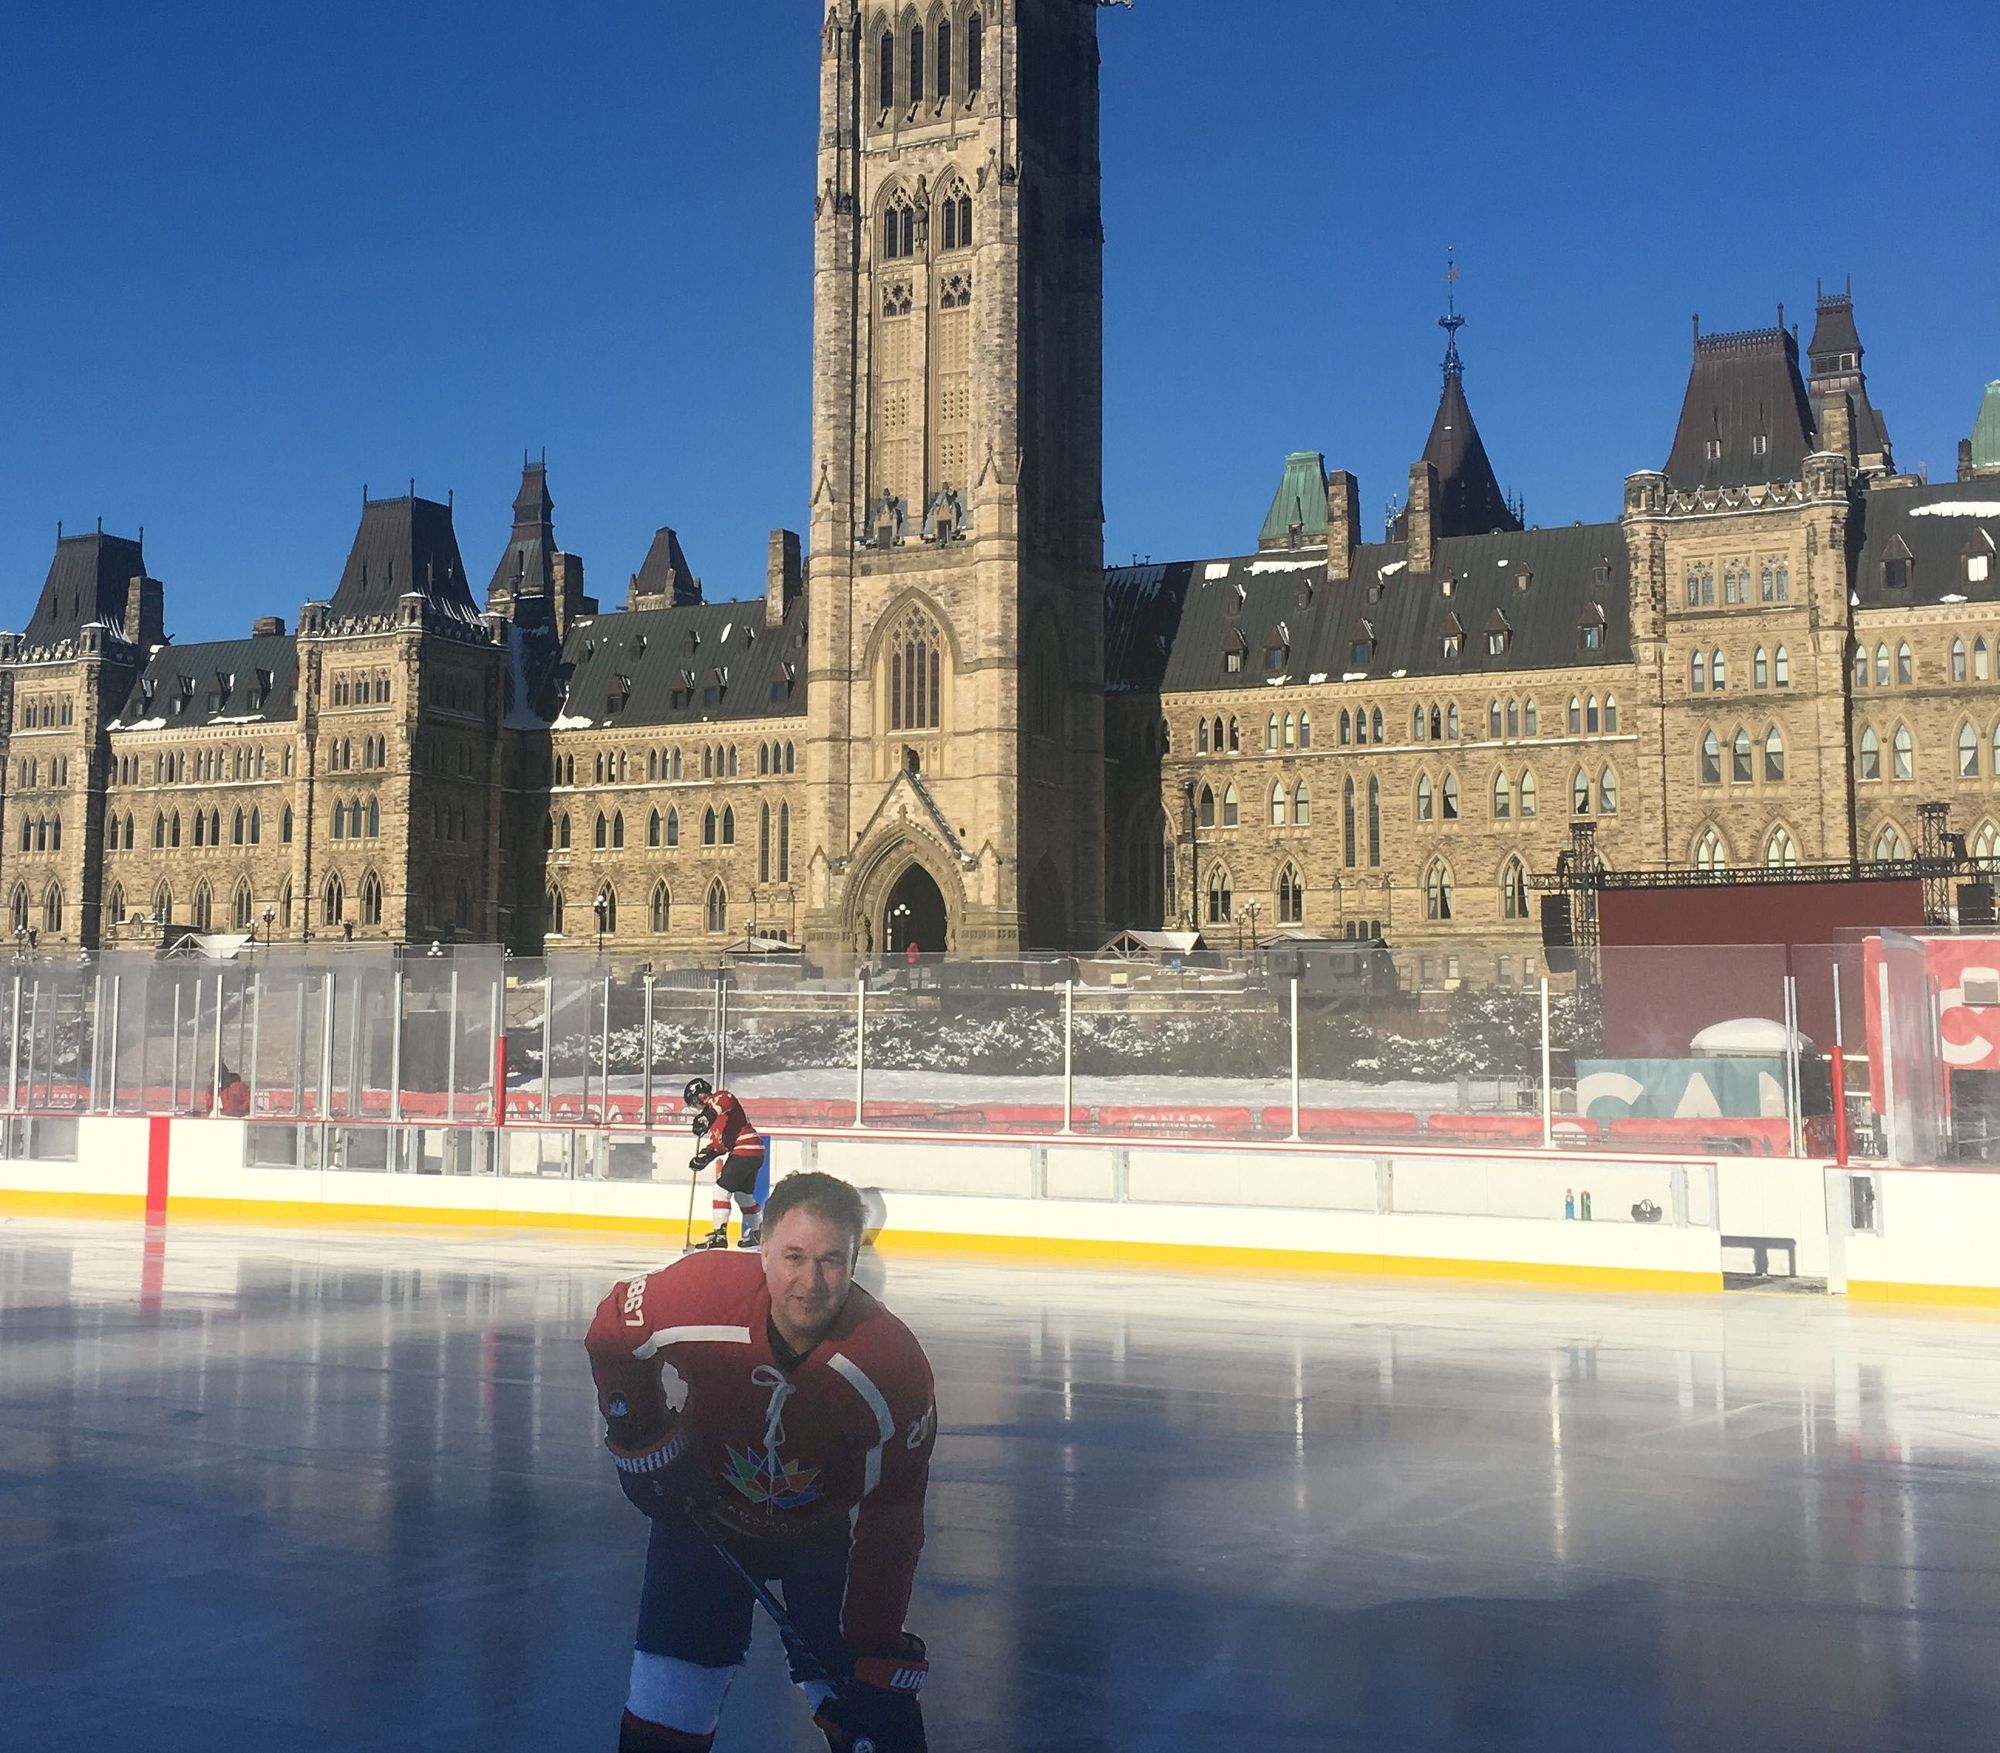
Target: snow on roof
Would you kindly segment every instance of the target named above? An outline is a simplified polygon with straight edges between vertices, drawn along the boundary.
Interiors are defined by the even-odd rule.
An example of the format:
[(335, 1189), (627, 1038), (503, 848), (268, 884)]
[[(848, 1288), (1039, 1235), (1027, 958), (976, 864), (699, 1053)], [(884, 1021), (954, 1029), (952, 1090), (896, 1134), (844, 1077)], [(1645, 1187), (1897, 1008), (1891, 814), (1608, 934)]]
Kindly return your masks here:
[(1947, 501), (1910, 508), (1908, 515), (1912, 517), (1949, 517), (1972, 518), (2000, 517), (2000, 501)]

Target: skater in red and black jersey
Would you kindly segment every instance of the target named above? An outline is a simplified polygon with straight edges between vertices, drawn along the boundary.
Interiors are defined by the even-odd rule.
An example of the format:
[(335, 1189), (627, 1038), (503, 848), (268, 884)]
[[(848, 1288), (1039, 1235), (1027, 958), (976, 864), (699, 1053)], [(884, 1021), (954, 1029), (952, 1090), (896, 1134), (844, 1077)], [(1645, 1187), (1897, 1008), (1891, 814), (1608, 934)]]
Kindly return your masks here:
[(727, 1229), (732, 1196), (742, 1215), (742, 1228), (738, 1245), (746, 1250), (759, 1246), (762, 1216), (755, 1192), (766, 1158), (767, 1144), (749, 1120), (739, 1099), (731, 1091), (715, 1089), (704, 1077), (691, 1079), (684, 1088), (684, 1105), (690, 1112), (698, 1145), (689, 1167), (696, 1176), (711, 1162), (718, 1162), (713, 1229), (697, 1246), (707, 1249), (728, 1247)]
[[(903, 1627), (923, 1538), (924, 1502), (937, 1423), (930, 1366), (915, 1336), (852, 1278), (865, 1223), (859, 1194), (830, 1175), (788, 1176), (771, 1195), (759, 1254), (700, 1253), (615, 1286), (598, 1309), (586, 1343), (621, 1488), (653, 1522), (619, 1753), (704, 1753), (712, 1744), (725, 1695), (749, 1648), (754, 1592), (717, 1546), (782, 1597), (793, 1628), (786, 1638), (792, 1671), (834, 1753), (925, 1753), (920, 1691), (928, 1667), (923, 1644)], [(684, 1407), (671, 1411), (661, 1380), (665, 1365), (687, 1386)]]

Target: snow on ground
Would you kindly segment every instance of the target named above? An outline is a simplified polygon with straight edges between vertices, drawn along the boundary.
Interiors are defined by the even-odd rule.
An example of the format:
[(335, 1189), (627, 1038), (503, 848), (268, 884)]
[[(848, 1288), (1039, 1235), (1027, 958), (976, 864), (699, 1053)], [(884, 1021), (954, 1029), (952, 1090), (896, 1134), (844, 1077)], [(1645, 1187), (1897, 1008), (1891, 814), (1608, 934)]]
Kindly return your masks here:
[[(1289, 1078), (1281, 1072), (1255, 1078), (1144, 1075), (1076, 1077), (1073, 1097), (1079, 1105), (1234, 1106), (1284, 1104), (1290, 1100)], [(870, 1070), (865, 1079), (865, 1100), (963, 1106), (1059, 1104), (1063, 1096), (1060, 1071), (1042, 1075)], [(1455, 1082), (1375, 1082), (1306, 1078), (1301, 1082), (1301, 1101), (1304, 1106), (1454, 1112), (1462, 1108)], [(754, 1120), (756, 1097), (790, 1100), (851, 1100), (856, 1082), (852, 1068), (817, 1068), (726, 1077), (729, 1087), (745, 1099)], [(1463, 1106), (1472, 1111), (1513, 1110), (1514, 1083), (1474, 1078)], [(639, 1094), (642, 1084), (638, 1074), (614, 1071), (608, 1080), (611, 1094)], [(683, 1076), (679, 1069), (654, 1075), (655, 1097), (676, 1093)], [(579, 1094), (582, 1077), (573, 1072), (553, 1080), (554, 1093)], [(540, 1078), (530, 1074), (511, 1077), (511, 1088), (537, 1091)], [(601, 1088), (592, 1070), (591, 1089)]]

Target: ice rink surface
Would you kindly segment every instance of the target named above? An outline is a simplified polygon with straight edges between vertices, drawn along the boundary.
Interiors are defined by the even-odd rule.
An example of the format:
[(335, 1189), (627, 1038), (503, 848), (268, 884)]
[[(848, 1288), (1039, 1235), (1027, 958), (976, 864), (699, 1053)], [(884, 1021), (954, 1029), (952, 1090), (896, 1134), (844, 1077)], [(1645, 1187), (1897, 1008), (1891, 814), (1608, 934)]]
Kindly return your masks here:
[[(2000, 1745), (2000, 1320), (1872, 1311), (1799, 1295), (1664, 1300), (1363, 1281), (1169, 1276), (869, 1260), (862, 1277), (917, 1329), (937, 1366), (942, 1429), (911, 1625), (931, 1642), (930, 1743), (941, 1753), (1083, 1753), (1087, 1749), (1716, 1750), (1903, 1753)], [(645, 1536), (603, 1459), (581, 1337), (597, 1298), (657, 1250), (596, 1240), (182, 1229), (150, 1248), (133, 1227), (0, 1223), (0, 1744), (23, 1753), (404, 1749), (556, 1753), (613, 1746)], [(717, 1741), (725, 1753), (820, 1748), (763, 1627)]]

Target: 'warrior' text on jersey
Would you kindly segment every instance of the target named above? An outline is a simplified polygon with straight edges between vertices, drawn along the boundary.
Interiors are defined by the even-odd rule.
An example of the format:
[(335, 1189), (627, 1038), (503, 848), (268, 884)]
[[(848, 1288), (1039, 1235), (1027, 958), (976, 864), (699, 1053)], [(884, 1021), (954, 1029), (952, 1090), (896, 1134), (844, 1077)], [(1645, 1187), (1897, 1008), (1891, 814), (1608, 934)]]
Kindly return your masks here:
[(787, 1374), (770, 1339), (770, 1300), (759, 1257), (701, 1253), (615, 1287), (596, 1312), (587, 1343), (602, 1410), (632, 1444), (654, 1440), (672, 1420), (662, 1385), (662, 1365), (669, 1364), (688, 1387), (683, 1412), (714, 1488), (712, 1507), (732, 1532), (749, 1539), (789, 1542), (827, 1531), (830, 1521), (853, 1519), (843, 1631), (851, 1649), (890, 1649), (900, 1635), (923, 1538), (923, 1506), (936, 1427), (931, 1370), (915, 1336), (866, 1291), (854, 1286), (833, 1331)]

